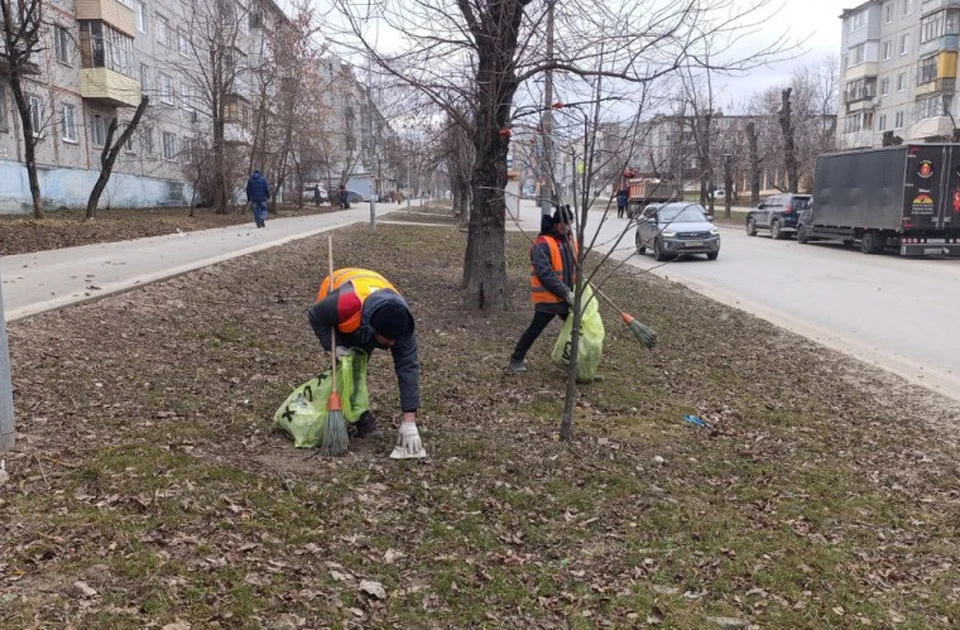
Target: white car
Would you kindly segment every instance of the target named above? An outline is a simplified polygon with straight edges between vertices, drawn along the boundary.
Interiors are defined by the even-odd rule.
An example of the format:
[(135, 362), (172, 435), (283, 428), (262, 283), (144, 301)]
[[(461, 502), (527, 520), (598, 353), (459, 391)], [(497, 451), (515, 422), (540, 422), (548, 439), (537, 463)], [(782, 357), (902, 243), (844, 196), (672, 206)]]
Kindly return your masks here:
[(326, 189), (322, 186), (318, 184), (305, 184), (302, 190), (301, 196), (303, 201), (313, 201), (316, 188), (319, 189), (321, 201), (327, 201), (328, 197)]

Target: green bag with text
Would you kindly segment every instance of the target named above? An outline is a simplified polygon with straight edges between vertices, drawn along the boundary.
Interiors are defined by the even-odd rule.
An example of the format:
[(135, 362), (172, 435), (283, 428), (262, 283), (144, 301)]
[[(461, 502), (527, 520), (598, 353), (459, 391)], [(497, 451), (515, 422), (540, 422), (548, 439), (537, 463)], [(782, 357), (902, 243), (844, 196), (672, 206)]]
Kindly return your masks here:
[[(327, 403), (331, 390), (332, 381), (330, 371), (327, 370), (294, 390), (279, 408), (274, 417), (275, 425), (292, 439), (296, 448), (318, 448), (322, 442), (327, 415)], [(337, 380), (340, 393), (344, 418), (349, 422), (356, 422), (362, 414), (369, 410), (369, 401), (367, 385), (367, 373), (368, 355), (361, 350), (353, 349), (350, 354), (340, 360), (337, 369)]]
[[(578, 382), (592, 382), (597, 372), (602, 355), (603, 344), (605, 337), (605, 329), (599, 313), (598, 300), (594, 297), (592, 289), (589, 284), (584, 284), (581, 303), (586, 305), (581, 322), (576, 378)], [(562, 368), (568, 368), (570, 361), (570, 353), (572, 341), (573, 312), (564, 323), (552, 353), (553, 362)]]

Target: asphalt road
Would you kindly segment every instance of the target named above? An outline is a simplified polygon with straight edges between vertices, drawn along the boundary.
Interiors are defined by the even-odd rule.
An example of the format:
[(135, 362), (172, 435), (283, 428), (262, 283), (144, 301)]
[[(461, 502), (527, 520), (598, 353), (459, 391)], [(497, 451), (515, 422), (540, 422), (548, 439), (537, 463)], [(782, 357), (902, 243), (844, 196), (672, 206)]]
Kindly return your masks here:
[[(893, 372), (908, 380), (960, 400), (960, 260), (910, 259), (892, 255), (867, 256), (854, 249), (837, 245), (817, 244), (799, 245), (795, 240), (773, 241), (768, 236), (748, 237), (743, 229), (721, 225), (721, 252), (718, 260), (710, 262), (701, 256), (660, 266), (650, 256), (634, 255), (632, 227), (615, 255), (633, 265), (683, 284), (703, 294), (756, 315), (769, 322)], [(617, 235), (625, 229), (627, 220), (609, 219), (600, 227), (600, 249), (608, 251)], [(537, 223), (537, 209), (527, 201), (521, 211), (527, 226)], [(600, 213), (590, 213), (595, 225), (599, 224)]]

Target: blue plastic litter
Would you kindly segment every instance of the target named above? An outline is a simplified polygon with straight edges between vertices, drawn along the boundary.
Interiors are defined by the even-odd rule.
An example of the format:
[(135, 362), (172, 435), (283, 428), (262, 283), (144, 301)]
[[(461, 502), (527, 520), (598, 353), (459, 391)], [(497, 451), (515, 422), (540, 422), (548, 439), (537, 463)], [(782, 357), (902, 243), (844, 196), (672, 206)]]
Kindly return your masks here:
[(685, 415), (684, 420), (697, 426), (704, 428), (713, 429), (712, 425), (711, 425), (700, 418), (696, 416), (690, 415)]

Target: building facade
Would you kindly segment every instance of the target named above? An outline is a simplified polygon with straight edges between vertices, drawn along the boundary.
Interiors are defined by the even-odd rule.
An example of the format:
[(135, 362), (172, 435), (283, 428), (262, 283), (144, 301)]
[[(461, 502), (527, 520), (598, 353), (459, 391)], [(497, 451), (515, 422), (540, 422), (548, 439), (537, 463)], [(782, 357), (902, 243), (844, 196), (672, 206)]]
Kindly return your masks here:
[(885, 133), (908, 142), (945, 141), (952, 137), (958, 112), (955, 97), (957, 82), (957, 59), (960, 46), (960, 0), (871, 0), (842, 13), (840, 124), (838, 134), (840, 148), (881, 146)]

